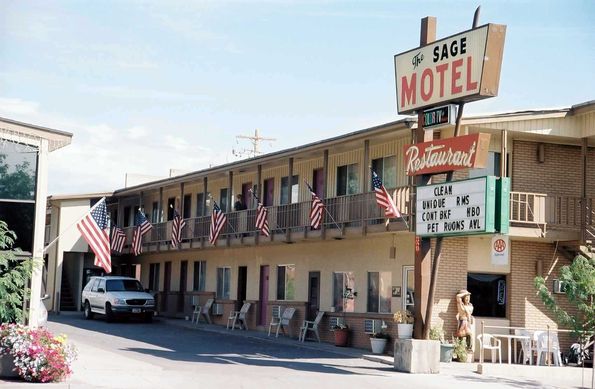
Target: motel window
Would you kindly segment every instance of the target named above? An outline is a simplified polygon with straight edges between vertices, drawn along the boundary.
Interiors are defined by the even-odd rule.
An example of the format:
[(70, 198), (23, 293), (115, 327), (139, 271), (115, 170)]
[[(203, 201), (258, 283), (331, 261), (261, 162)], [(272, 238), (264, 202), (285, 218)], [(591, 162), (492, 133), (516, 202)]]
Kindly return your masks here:
[(217, 283), (216, 298), (226, 300), (230, 299), (230, 277), (231, 269), (228, 267), (217, 267)]
[(391, 272), (368, 272), (368, 291), (367, 312), (384, 313), (391, 313), (392, 282), (392, 276)]
[(183, 218), (186, 219), (191, 217), (191, 209), (192, 195), (190, 194), (184, 196), (183, 213)]
[(351, 272), (333, 272), (333, 305), (335, 312), (354, 312), (355, 303), (354, 305), (355, 279), (355, 273), (350, 271)]
[(289, 183), (289, 177), (287, 176), (281, 178), (281, 197), (280, 199), (281, 205), (293, 203), (298, 203), (299, 181), (299, 175), (293, 175), (291, 182), (291, 189)]
[(206, 277), (206, 261), (194, 261), (193, 285), (193, 291), (205, 291)]
[[(383, 185), (387, 188), (395, 188), (397, 185), (396, 162), (396, 156), (390, 156), (372, 160), (372, 170), (382, 179)], [(369, 184), (371, 189), (373, 191), (371, 180)]]
[(155, 201), (155, 202), (152, 203), (152, 207), (151, 222), (154, 223), (158, 223), (159, 221), (159, 203)]
[(337, 167), (336, 190), (336, 195), (339, 196), (357, 194), (359, 191), (359, 164), (351, 164)]
[(154, 292), (160, 291), (159, 290), (160, 263), (152, 263), (153, 264), (150, 264), (149, 278), (149, 282), (148, 289)]
[(168, 198), (167, 215), (167, 219), (168, 221), (173, 220), (174, 211), (175, 205), (175, 197), (170, 197), (172, 198)]
[(206, 215), (205, 208), (204, 193), (198, 193), (196, 197), (196, 216), (199, 217), (204, 216)]
[(506, 287), (506, 276), (499, 274), (468, 273), (467, 280), (467, 288), (471, 295), (471, 301), (474, 307), (473, 315), (479, 317), (491, 317), (502, 318), (506, 317), (507, 292)]
[(226, 188), (222, 188), (220, 191), (219, 206), (220, 208), (223, 212), (227, 212), (228, 208), (228, 189)]
[(281, 265), (277, 267), (277, 300), (295, 300), (295, 265)]

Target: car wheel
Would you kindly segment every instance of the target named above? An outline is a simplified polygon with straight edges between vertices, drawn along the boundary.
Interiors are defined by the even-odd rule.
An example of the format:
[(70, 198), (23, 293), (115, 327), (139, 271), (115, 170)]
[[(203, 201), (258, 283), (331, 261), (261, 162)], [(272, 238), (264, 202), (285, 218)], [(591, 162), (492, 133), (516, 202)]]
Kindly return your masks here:
[(151, 323), (153, 320), (153, 312), (146, 312), (144, 317), (144, 321), (147, 323)]
[(105, 309), (106, 317), (106, 321), (109, 322), (113, 322), (115, 318), (115, 316), (112, 310), (111, 305), (110, 303), (106, 303)]
[(84, 306), (84, 318), (87, 320), (92, 320), (94, 315), (91, 309), (89, 301), (85, 301)]

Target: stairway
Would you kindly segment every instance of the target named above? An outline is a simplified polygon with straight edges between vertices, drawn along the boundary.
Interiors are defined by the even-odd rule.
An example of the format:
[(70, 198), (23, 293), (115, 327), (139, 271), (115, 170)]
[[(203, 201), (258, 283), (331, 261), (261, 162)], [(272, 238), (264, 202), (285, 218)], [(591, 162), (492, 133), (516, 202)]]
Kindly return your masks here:
[(582, 244), (578, 241), (564, 241), (559, 243), (559, 245), (557, 249), (563, 256), (572, 261), (577, 255), (581, 255), (587, 258), (595, 258), (595, 252), (593, 252), (593, 248), (591, 246)]
[(72, 294), (72, 289), (68, 280), (67, 277), (63, 276), (61, 284), (60, 301), (60, 311), (77, 311), (74, 298)]

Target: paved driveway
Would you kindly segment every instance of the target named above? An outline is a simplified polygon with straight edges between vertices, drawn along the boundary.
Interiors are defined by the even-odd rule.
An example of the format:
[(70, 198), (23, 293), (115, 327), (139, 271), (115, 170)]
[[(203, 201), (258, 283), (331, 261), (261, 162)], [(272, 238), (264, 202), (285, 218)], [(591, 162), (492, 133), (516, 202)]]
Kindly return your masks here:
[[(545, 387), (544, 383), (531, 380), (498, 378), (492, 378), (478, 375), (454, 363), (439, 375), (413, 375), (394, 372), (389, 366), (320, 349), (297, 347), (297, 341), (282, 342), (270, 341), (240, 335), (238, 330), (233, 334), (193, 329), (183, 325), (173, 325), (172, 321), (158, 320), (151, 324), (131, 321), (127, 322), (107, 323), (101, 319), (85, 321), (81, 315), (64, 314), (50, 317), (49, 329), (55, 333), (65, 333), (78, 349), (79, 356), (73, 367), (75, 372), (67, 382), (43, 387), (78, 388), (314, 388), (417, 388), (479, 387)], [(1, 388), (31, 387), (33, 384), (0, 381)]]

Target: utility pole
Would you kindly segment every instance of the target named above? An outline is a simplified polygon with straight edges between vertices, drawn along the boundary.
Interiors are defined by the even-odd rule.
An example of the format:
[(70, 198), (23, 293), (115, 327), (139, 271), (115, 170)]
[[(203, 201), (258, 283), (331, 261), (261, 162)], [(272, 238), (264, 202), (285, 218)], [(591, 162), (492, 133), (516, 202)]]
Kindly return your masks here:
[(231, 150), (235, 156), (241, 157), (248, 154), (252, 157), (256, 157), (262, 153), (259, 148), (260, 141), (276, 141), (276, 138), (260, 137), (259, 132), (256, 128), (253, 136), (244, 135), (240, 135), (236, 136), (236, 139), (248, 139), (252, 144), (252, 150), (247, 149), (235, 150)]

